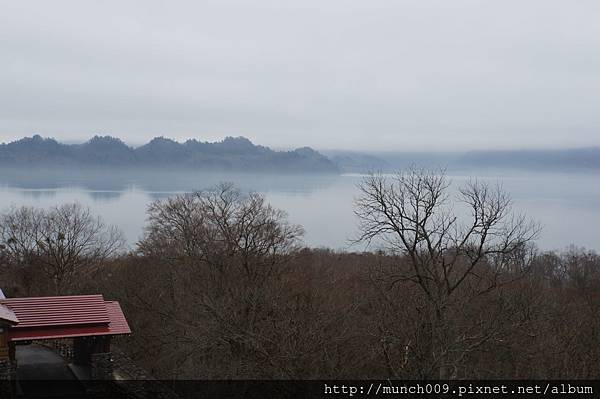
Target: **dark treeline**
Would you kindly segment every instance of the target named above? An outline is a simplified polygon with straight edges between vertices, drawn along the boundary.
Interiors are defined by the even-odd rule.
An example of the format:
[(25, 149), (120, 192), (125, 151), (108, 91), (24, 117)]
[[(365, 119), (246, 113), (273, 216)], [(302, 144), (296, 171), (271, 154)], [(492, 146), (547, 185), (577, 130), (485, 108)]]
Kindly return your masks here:
[(450, 209), (443, 176), (414, 169), (391, 180), (374, 175), (364, 181), (355, 211), (361, 220), (362, 240), (378, 239), (388, 244), (385, 250), (361, 253), (337, 252), (301, 247), (302, 228), (288, 222), (284, 213), (271, 207), (259, 194), (243, 195), (230, 185), (220, 185), (213, 190), (157, 201), (149, 207), (146, 231), (134, 252), (122, 253), (119, 234), (75, 204), (46, 210), (23, 208), (7, 210), (0, 218), (0, 279), (2, 287), (9, 296), (99, 293), (121, 302), (134, 333), (115, 342), (141, 366), (158, 378), (267, 378), (600, 378), (600, 256), (574, 247), (562, 253), (541, 252), (532, 245), (538, 226), (510, 213), (510, 201), (501, 190), (474, 182), (461, 189), (461, 198), (472, 207), (473, 223), (459, 224)]

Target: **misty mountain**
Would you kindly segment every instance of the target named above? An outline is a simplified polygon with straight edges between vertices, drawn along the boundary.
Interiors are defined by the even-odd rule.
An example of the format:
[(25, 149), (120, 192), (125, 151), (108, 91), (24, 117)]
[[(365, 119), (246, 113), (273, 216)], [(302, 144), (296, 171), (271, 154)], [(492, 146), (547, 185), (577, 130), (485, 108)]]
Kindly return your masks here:
[(415, 165), (419, 167), (434, 168), (444, 168), (450, 170), (479, 169), (483, 168), (562, 171), (567, 172), (571, 171), (600, 170), (600, 147), (587, 147), (585, 148), (554, 150), (481, 150), (465, 152), (392, 152), (373, 152), (365, 153), (345, 151), (330, 151), (325, 153), (338, 167), (342, 172), (357, 173), (365, 173), (373, 171), (391, 172)]
[(494, 151), (474, 151), (464, 154), (458, 161), (459, 165), (469, 167), (508, 168), (563, 171), (593, 169), (600, 169), (600, 147), (588, 147), (586, 148), (555, 150), (516, 150)]
[(133, 148), (117, 138), (108, 136), (96, 136), (82, 144), (62, 144), (51, 138), (46, 138), (37, 135), (0, 145), (0, 166), (56, 166), (121, 167), (130, 166), (172, 168), (190, 168), (206, 170), (241, 171), (316, 172), (338, 173), (338, 168), (334, 163), (322, 154), (308, 147), (304, 147), (291, 151), (274, 151), (267, 147), (256, 145), (245, 137), (228, 137), (221, 141), (212, 143), (191, 140), (181, 143), (162, 137), (158, 137), (139, 147)]
[[(119, 139), (108, 136), (95, 136), (90, 140), (83, 144), (69, 146), (74, 160), (82, 163), (95, 164), (118, 165), (126, 165), (136, 161), (136, 155), (134, 150)], [(51, 139), (45, 139), (49, 140), (55, 141)]]
[(380, 157), (370, 154), (351, 151), (341, 151), (335, 150), (326, 152), (325, 153), (336, 165), (343, 173), (367, 173), (379, 171), (389, 171), (391, 167), (390, 163)]

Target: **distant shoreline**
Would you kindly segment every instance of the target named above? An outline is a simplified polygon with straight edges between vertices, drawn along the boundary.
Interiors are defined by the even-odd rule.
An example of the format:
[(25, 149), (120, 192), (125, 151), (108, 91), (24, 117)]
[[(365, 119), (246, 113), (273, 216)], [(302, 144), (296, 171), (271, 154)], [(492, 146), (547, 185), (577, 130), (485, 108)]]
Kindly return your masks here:
[(228, 137), (218, 142), (204, 142), (193, 139), (181, 143), (165, 137), (157, 137), (139, 147), (129, 146), (118, 138), (107, 136), (95, 136), (83, 144), (65, 144), (52, 139), (36, 135), (0, 145), (0, 167), (25, 168), (107, 170), (136, 169), (179, 172), (186, 171), (229, 173), (324, 174), (390, 172), (413, 165), (430, 168), (442, 168), (455, 171), (475, 169), (490, 170), (523, 170), (532, 171), (575, 172), (580, 173), (600, 171), (600, 147), (590, 147), (555, 150), (532, 149), (528, 150), (490, 150), (435, 152), (405, 152), (401, 151), (371, 152), (332, 150), (320, 152), (308, 147), (287, 151), (277, 151), (265, 146), (257, 145), (243, 137)]
[(150, 169), (157, 169), (247, 172), (310, 173), (339, 173), (337, 166), (327, 157), (308, 147), (304, 147), (289, 151), (274, 151), (267, 147), (256, 145), (244, 137), (228, 137), (218, 142), (203, 142), (196, 140), (188, 140), (182, 143), (163, 137), (155, 138), (145, 145), (134, 148), (127, 145), (119, 139), (111, 136), (96, 136), (82, 144), (63, 144), (52, 138), (46, 138), (37, 135), (0, 145), (0, 165), (17, 167), (70, 168), (108, 169), (128, 167)]
[(454, 151), (450, 152), (372, 152), (340, 151), (327, 151), (323, 153), (332, 159), (343, 173), (362, 173), (372, 171), (392, 171), (405, 168), (412, 165), (431, 168), (444, 168), (450, 170), (470, 170), (474, 169), (491, 170), (497, 169), (504, 170), (516, 170), (564, 172), (589, 172), (600, 171), (600, 147), (586, 147), (580, 148), (557, 150), (482, 150), (458, 152)]

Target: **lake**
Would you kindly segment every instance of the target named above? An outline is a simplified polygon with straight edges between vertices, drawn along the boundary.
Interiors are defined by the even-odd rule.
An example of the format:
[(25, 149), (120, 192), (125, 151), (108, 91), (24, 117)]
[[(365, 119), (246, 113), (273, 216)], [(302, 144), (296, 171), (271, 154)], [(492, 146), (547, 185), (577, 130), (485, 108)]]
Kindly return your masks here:
[[(291, 222), (300, 224), (306, 229), (305, 244), (314, 247), (330, 247), (336, 249), (361, 250), (359, 246), (349, 246), (349, 239), (357, 234), (357, 221), (353, 213), (353, 202), (358, 193), (356, 186), (364, 176), (358, 175), (298, 175), (248, 174), (122, 170), (100, 171), (28, 170), (0, 170), (0, 211), (12, 206), (28, 206), (45, 207), (76, 201), (89, 208), (107, 223), (116, 225), (123, 230), (130, 246), (134, 246), (143, 233), (146, 206), (152, 201), (181, 193), (208, 188), (222, 181), (232, 182), (244, 191), (256, 191), (264, 194), (271, 204), (287, 212)], [(523, 212), (540, 223), (543, 229), (537, 242), (542, 249), (563, 249), (571, 244), (600, 251), (600, 173), (538, 173), (518, 171), (460, 171), (447, 174), (455, 187), (473, 177), (494, 182), (500, 182), (513, 198), (515, 211)]]

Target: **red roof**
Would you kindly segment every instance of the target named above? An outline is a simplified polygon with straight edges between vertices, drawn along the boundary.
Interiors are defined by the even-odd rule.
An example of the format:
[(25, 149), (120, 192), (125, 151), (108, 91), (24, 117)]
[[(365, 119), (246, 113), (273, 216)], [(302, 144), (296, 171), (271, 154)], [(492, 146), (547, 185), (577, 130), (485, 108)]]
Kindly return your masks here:
[(3, 321), (7, 322), (8, 324), (15, 325), (19, 323), (19, 321), (17, 317), (12, 310), (7, 307), (0, 304), (0, 320)]
[(131, 332), (130, 328), (126, 319), (118, 302), (114, 301), (105, 301), (106, 305), (110, 319), (109, 328), (111, 334), (130, 334)]
[(70, 338), (90, 336), (98, 336), (113, 335), (107, 326), (88, 326), (70, 327), (43, 327), (32, 329), (26, 329), (10, 328), (8, 331), (8, 341), (26, 341), (38, 339), (49, 339)]
[(77, 296), (36, 297), (20, 298), (13, 298), (0, 300), (0, 304), (7, 306), (16, 314), (19, 319), (19, 328), (42, 326), (46, 326), (50, 325), (54, 326), (80, 324), (109, 323), (109, 319), (104, 300), (103, 295), (82, 295)]
[(74, 296), (39, 297), (0, 299), (0, 306), (5, 305), (18, 319), (18, 324), (11, 327), (7, 333), (10, 341), (38, 339), (66, 338), (84, 336), (129, 334), (131, 331), (120, 307), (118, 302), (105, 301), (102, 295), (82, 295)]

